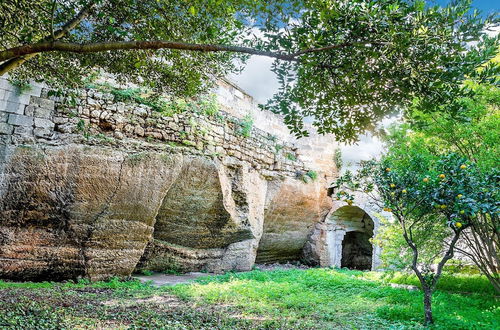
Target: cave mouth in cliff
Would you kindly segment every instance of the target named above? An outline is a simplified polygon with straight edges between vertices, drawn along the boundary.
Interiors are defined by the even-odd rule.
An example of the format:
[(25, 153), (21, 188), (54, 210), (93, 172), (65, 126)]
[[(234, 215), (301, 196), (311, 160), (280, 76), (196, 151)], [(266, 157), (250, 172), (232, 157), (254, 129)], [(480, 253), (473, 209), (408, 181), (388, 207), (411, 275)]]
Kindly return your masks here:
[(372, 264), (373, 247), (369, 240), (372, 237), (367, 233), (355, 231), (351, 231), (346, 233), (342, 242), (342, 252), (341, 267), (346, 268), (360, 270), (371, 270)]

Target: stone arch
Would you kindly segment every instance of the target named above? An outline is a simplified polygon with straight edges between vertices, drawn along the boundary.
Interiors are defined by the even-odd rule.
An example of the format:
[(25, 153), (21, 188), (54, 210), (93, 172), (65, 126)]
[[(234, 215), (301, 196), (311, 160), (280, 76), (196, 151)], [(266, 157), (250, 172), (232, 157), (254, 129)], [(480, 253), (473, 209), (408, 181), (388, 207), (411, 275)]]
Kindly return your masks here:
[(304, 248), (304, 258), (306, 262), (324, 267), (345, 267), (353, 269), (370, 270), (377, 268), (379, 261), (380, 248), (371, 243), (370, 239), (375, 236), (379, 225), (378, 218), (372, 213), (370, 209), (359, 205), (349, 205), (344, 202), (337, 202), (332, 209), (323, 222), (316, 225), (307, 243)]

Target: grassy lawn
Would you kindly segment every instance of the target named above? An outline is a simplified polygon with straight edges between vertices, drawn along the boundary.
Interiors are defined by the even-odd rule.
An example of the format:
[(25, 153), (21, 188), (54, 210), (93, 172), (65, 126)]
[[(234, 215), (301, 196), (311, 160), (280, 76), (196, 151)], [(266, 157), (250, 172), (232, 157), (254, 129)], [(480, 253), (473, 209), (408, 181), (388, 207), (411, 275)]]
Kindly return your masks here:
[[(341, 329), (420, 328), (423, 310), (421, 292), (391, 287), (387, 281), (413, 285), (414, 278), (400, 275), (390, 277), (373, 272), (340, 271), (325, 269), (255, 271), (244, 273), (231, 273), (219, 276), (204, 278), (193, 284), (158, 288), (135, 281), (124, 282), (117, 280), (94, 283), (14, 283), (0, 282), (0, 328), (38, 329), (53, 328), (122, 328), (211, 329), (216, 328), (233, 329), (237, 328), (282, 329)], [(445, 277), (440, 291), (435, 293), (434, 304), (436, 328), (455, 329), (500, 329), (500, 304), (484, 278), (477, 275)]]

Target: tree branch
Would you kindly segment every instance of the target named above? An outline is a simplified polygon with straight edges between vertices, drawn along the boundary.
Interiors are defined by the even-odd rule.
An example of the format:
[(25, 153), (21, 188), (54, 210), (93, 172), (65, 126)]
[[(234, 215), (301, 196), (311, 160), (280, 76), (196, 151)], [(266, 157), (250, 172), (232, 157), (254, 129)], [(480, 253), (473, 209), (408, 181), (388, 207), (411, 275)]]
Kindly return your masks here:
[[(42, 43), (48, 41), (60, 39), (64, 36), (70, 31), (80, 24), (80, 22), (88, 16), (95, 5), (95, 1), (90, 1), (88, 5), (81, 10), (74, 18), (66, 23), (59, 31), (53, 32), (53, 22), (51, 27), (52, 35), (45, 38), (41, 41)], [(0, 59), (0, 62), (6, 61), (0, 65), (0, 76), (1, 76), (13, 70), (21, 65), (30, 59), (37, 55), (36, 51), (35, 53), (30, 53), (14, 56), (9, 57), (4, 59)], [(8, 51), (8, 50), (0, 52), (0, 54)], [(55, 10), (55, 4), (54, 7)]]
[(127, 41), (105, 42), (84, 44), (61, 42), (42, 42), (30, 45), (21, 46), (5, 50), (0, 53), (0, 61), (5, 61), (15, 57), (45, 52), (59, 51), (60, 52), (87, 53), (92, 53), (119, 50), (134, 50), (157, 49), (169, 49), (184, 50), (204, 52), (233, 52), (264, 56), (275, 58), (288, 61), (299, 61), (294, 54), (288, 54), (278, 53), (251, 48), (236, 46), (209, 44), (195, 44), (179, 42), (163, 41), (160, 40), (156, 41)]
[(451, 241), (448, 247), (448, 249), (442, 259), (438, 264), (437, 268), (436, 273), (432, 281), (431, 288), (432, 291), (434, 291), (437, 283), (442, 273), (442, 270), (447, 261), (453, 257), (454, 253), (455, 246), (460, 236), (461, 231), (466, 228), (464, 227), (462, 230), (458, 229), (459, 230), (454, 230), (454, 236)]

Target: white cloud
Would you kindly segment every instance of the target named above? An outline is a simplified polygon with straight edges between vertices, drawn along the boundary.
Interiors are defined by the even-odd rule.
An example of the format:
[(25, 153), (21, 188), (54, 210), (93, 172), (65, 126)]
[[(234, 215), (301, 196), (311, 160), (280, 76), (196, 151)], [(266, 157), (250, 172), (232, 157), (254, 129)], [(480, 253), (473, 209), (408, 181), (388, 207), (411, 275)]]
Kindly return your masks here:
[(239, 75), (230, 75), (229, 78), (234, 81), (243, 89), (253, 97), (260, 103), (264, 103), (276, 93), (279, 87), (279, 85), (275, 74), (271, 70), (273, 59), (261, 56), (252, 56), (248, 61), (244, 70)]

